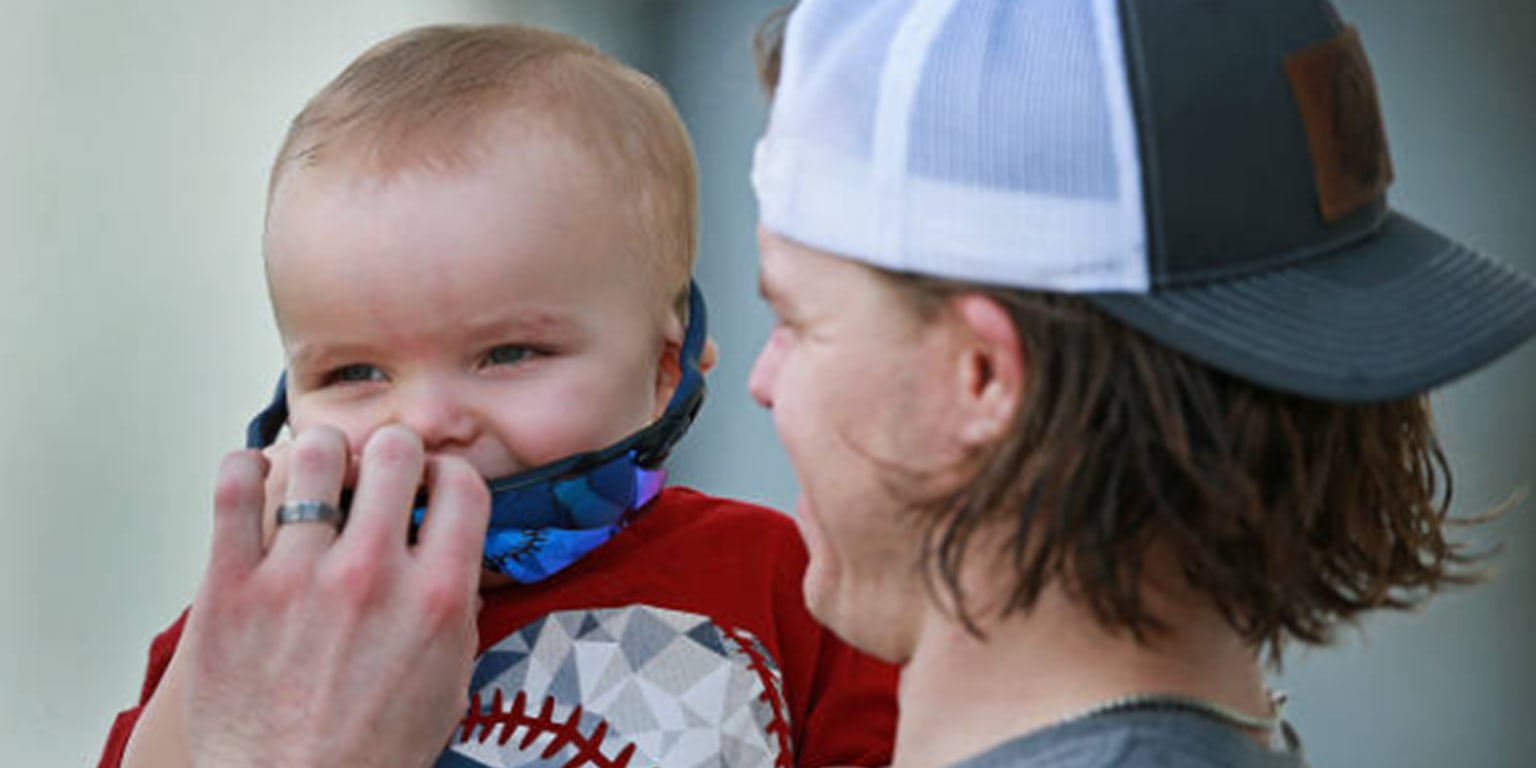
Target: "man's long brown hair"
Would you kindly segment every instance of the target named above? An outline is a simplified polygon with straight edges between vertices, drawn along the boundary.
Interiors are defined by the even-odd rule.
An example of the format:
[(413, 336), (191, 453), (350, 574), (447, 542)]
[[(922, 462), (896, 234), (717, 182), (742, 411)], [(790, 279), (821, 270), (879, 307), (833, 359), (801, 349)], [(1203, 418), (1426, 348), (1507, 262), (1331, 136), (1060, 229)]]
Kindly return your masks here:
[[(1001, 612), (1027, 610), (1051, 582), (1089, 606), (1103, 625), (1145, 637), (1164, 628), (1142, 601), (1154, 551), (1176, 566), (1186, 585), (1210, 599), (1231, 626), (1253, 645), (1267, 647), (1276, 662), (1287, 640), (1326, 644), (1334, 627), (1374, 608), (1413, 608), (1442, 586), (1476, 581), (1479, 556), (1448, 537), (1451, 473), (1435, 433), (1426, 396), (1369, 404), (1327, 402), (1261, 387), (1209, 367), (1128, 327), (1077, 296), (965, 284), (919, 276), (884, 274), (901, 288), (920, 317), (937, 313), (956, 293), (981, 292), (1008, 310), (1026, 360), (1028, 384), (1007, 436), (971, 460), (967, 484), (923, 502), (926, 537), (924, 570), (952, 599), (962, 621), (974, 628), (959, 578), (966, 558), (1000, 544), (1013, 578)], [(979, 541), (1001, 529), (1008, 532), (1005, 542)]]
[[(1376, 404), (1332, 403), (1279, 392), (1230, 376), (1143, 335), (1075, 296), (962, 283), (875, 269), (898, 287), (920, 318), (931, 318), (959, 293), (982, 293), (1008, 310), (1026, 361), (1029, 381), (1007, 437), (969, 461), (966, 483), (937, 497), (918, 499), (926, 532), (921, 568), (970, 630), (978, 631), (960, 579), (968, 556), (1001, 554), (1012, 569), (1001, 613), (1029, 610), (1048, 585), (1058, 585), (1091, 609), (1102, 625), (1143, 639), (1165, 628), (1143, 600), (1154, 548), (1177, 568), (1188, 587), (1207, 596), (1237, 632), (1277, 662), (1286, 640), (1325, 644), (1336, 626), (1374, 608), (1411, 608), (1445, 585), (1475, 581), (1478, 556), (1447, 537), (1452, 479), (1424, 396)], [(786, 8), (760, 26), (755, 46), (762, 84), (771, 96), (777, 84)]]

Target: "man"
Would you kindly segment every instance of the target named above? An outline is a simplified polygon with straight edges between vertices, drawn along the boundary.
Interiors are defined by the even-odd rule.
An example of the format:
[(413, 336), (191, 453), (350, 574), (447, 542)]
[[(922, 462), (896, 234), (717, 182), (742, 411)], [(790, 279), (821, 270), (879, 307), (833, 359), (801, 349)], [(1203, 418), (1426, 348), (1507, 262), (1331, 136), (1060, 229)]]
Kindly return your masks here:
[(1536, 285), (1388, 208), (1384, 194), (1393, 174), (1370, 72), (1357, 33), (1316, 0), (1019, 0), (806, 0), (764, 47), (765, 76), (776, 102), (753, 169), (761, 216), (761, 286), (780, 320), (758, 361), (751, 389), (773, 418), (803, 486), (798, 512), (811, 555), (805, 594), (812, 613), (856, 646), (904, 667), (895, 766), (1299, 765), (1302, 756), (1263, 684), (1263, 666), (1290, 645), (1326, 643), (1334, 627), (1376, 609), (1414, 606), (1440, 586), (1470, 580), (1469, 556), (1445, 535), (1449, 478), (1423, 392), (1498, 357), (1536, 332)]

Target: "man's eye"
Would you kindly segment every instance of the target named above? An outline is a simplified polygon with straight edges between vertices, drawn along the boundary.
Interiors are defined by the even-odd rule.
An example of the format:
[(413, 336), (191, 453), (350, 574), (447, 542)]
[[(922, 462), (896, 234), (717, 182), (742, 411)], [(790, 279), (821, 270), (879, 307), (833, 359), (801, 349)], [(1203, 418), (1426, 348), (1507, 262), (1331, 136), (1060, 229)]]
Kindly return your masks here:
[(369, 364), (351, 364), (336, 369), (330, 372), (325, 378), (326, 384), (360, 383), (386, 380), (385, 374), (377, 367)]
[(493, 348), (487, 352), (484, 358), (484, 365), (511, 365), (523, 362), (534, 355), (535, 351), (528, 347), (515, 345), (501, 345)]

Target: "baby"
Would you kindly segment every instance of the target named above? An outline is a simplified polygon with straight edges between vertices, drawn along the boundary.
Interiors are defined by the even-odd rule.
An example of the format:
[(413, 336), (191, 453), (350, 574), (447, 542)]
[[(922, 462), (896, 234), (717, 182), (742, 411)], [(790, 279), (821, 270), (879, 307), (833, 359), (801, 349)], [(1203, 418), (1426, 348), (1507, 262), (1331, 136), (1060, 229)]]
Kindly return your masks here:
[[(703, 305), (691, 280), (696, 234), (697, 180), (688, 134), (664, 92), (649, 79), (568, 36), (519, 26), (423, 27), (366, 51), (296, 117), (273, 167), (264, 251), (271, 301), (287, 358), (285, 380), (272, 407), (252, 425), (252, 443), (267, 444), (284, 424), (297, 435), (321, 426), (342, 432), (354, 456), (380, 427), (399, 424), (416, 433), (428, 454), (461, 456), (489, 481), (493, 496), (479, 619), (480, 643), (465, 715), (437, 763), (441, 766), (652, 765), (806, 766), (887, 764), (894, 718), (894, 671), (844, 645), (809, 618), (800, 591), (807, 556), (790, 519), (769, 510), (662, 485), (659, 464), (696, 409), (713, 350), (703, 342)], [(175, 651), (186, 616), (155, 640), (140, 706), (119, 715), (101, 765), (184, 763)], [(323, 506), (283, 512), (325, 516)]]

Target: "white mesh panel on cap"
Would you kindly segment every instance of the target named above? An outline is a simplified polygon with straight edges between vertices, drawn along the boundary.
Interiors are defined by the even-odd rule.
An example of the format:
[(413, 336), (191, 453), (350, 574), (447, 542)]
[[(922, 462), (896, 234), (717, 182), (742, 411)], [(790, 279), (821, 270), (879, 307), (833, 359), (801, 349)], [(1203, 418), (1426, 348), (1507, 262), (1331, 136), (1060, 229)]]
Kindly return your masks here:
[(763, 226), (788, 238), (890, 269), (1030, 288), (1067, 291), (1146, 291), (1148, 286), (1141, 180), (1115, 0), (803, 0), (789, 21), (779, 89), (766, 133), (757, 149), (753, 172)]

